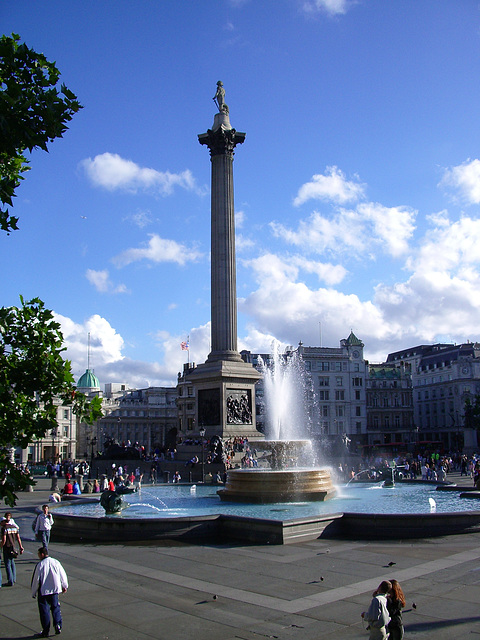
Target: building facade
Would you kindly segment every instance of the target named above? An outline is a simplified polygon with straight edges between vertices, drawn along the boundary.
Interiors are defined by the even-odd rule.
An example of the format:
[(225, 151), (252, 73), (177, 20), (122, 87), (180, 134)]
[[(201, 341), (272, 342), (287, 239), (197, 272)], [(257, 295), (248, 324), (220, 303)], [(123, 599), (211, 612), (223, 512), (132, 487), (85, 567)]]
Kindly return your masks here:
[(112, 440), (121, 445), (137, 445), (145, 448), (147, 454), (169, 445), (170, 440), (176, 441), (177, 425), (177, 409), (176, 402), (177, 392), (175, 387), (150, 387), (145, 389), (133, 390), (128, 390), (118, 397), (113, 399), (110, 413), (97, 422), (97, 437), (102, 449), (106, 441)]
[[(324, 441), (337, 441), (346, 435), (355, 444), (361, 444), (367, 439), (366, 389), (367, 366), (363, 356), (364, 344), (351, 332), (348, 338), (341, 340), (338, 348), (304, 346), (301, 342), (295, 352), (292, 347), (287, 348), (284, 357), (289, 358), (294, 352), (301, 356), (308, 379), (305, 392), (309, 424), (310, 437), (315, 440)], [(261, 379), (256, 385), (257, 428), (264, 430), (265, 414), (263, 381)], [(242, 351), (242, 357), (259, 369), (263, 366), (270, 366), (271, 354), (253, 354), (247, 351)]]
[(414, 422), (418, 443), (452, 451), (463, 450), (468, 451), (478, 449), (477, 434), (465, 424), (465, 407), (467, 402), (474, 403), (475, 396), (480, 394), (480, 344), (468, 342), (460, 345), (448, 344), (422, 345), (403, 351), (389, 354), (387, 362), (404, 362), (411, 367), (413, 388)]
[(372, 446), (389, 446), (402, 448), (415, 442), (415, 436), (412, 380), (409, 365), (406, 369), (403, 364), (371, 364), (368, 368), (366, 403), (368, 440), (367, 445)]

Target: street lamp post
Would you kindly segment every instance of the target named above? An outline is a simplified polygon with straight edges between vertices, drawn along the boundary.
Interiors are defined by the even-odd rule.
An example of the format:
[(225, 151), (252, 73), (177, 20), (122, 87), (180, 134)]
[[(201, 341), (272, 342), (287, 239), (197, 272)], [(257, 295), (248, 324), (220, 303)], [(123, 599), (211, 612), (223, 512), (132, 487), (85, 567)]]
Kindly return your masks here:
[[(94, 436), (90, 439), (87, 435), (87, 447), (90, 443), (91, 447), (91, 455), (89, 471), (89, 479), (93, 478), (92, 477), (92, 473), (94, 458), (94, 448), (97, 442), (97, 440), (96, 436)], [(87, 455), (84, 457), (87, 458)]]
[(54, 427), (51, 431), (52, 439), (52, 463), (54, 466), (56, 462), (55, 461), (56, 456), (55, 453), (55, 438), (57, 434), (57, 431)]
[(206, 431), (204, 427), (202, 426), (199, 431), (200, 437), (201, 437), (202, 451), (202, 463), (201, 461), (202, 469), (202, 483), (204, 483), (204, 438)]

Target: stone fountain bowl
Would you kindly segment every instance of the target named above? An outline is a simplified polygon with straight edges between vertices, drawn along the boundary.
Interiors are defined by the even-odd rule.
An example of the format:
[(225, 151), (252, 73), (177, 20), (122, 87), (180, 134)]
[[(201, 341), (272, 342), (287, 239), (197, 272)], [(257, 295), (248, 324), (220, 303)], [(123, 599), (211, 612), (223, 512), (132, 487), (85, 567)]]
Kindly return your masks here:
[(304, 501), (323, 501), (334, 497), (336, 492), (328, 469), (302, 469), (298, 468), (274, 470), (258, 468), (254, 469), (234, 469), (228, 471), (225, 487), (217, 492), (222, 501), (230, 501), (252, 503), (303, 502)]

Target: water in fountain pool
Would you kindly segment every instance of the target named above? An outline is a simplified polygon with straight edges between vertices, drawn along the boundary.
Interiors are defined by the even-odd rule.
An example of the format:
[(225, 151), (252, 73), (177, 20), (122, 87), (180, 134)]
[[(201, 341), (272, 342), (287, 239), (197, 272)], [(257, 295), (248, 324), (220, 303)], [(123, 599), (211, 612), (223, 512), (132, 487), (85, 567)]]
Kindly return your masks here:
[(430, 512), (429, 498), (435, 498), (437, 513), (480, 510), (477, 501), (461, 499), (456, 492), (436, 492), (434, 485), (410, 484), (397, 484), (393, 487), (383, 487), (379, 484), (353, 483), (349, 485), (337, 487), (337, 496), (326, 502), (297, 502), (266, 504), (250, 504), (223, 502), (217, 496), (217, 486), (197, 486), (196, 492), (192, 493), (188, 485), (165, 485), (144, 489), (138, 494), (132, 494), (124, 496), (130, 507), (118, 514), (106, 515), (99, 503), (69, 505), (62, 505), (54, 511), (71, 515), (114, 518), (169, 518), (199, 516), (221, 514), (263, 518), (274, 520), (287, 520), (320, 515), (345, 512), (391, 514), (414, 513), (424, 514)]

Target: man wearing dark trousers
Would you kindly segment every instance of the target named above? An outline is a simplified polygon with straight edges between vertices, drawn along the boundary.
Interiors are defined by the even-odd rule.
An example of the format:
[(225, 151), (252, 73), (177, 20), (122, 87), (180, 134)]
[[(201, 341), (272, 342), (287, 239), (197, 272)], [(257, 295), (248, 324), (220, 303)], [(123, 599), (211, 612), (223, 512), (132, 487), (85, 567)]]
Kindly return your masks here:
[(51, 612), (56, 635), (60, 634), (62, 627), (62, 620), (60, 607), (58, 597), (59, 593), (65, 593), (68, 588), (68, 581), (66, 573), (59, 561), (49, 557), (48, 549), (42, 546), (38, 551), (39, 561), (35, 568), (32, 580), (31, 590), (33, 598), (37, 597), (39, 611), (42, 628), (41, 637), (48, 637), (50, 628), (50, 612)]

